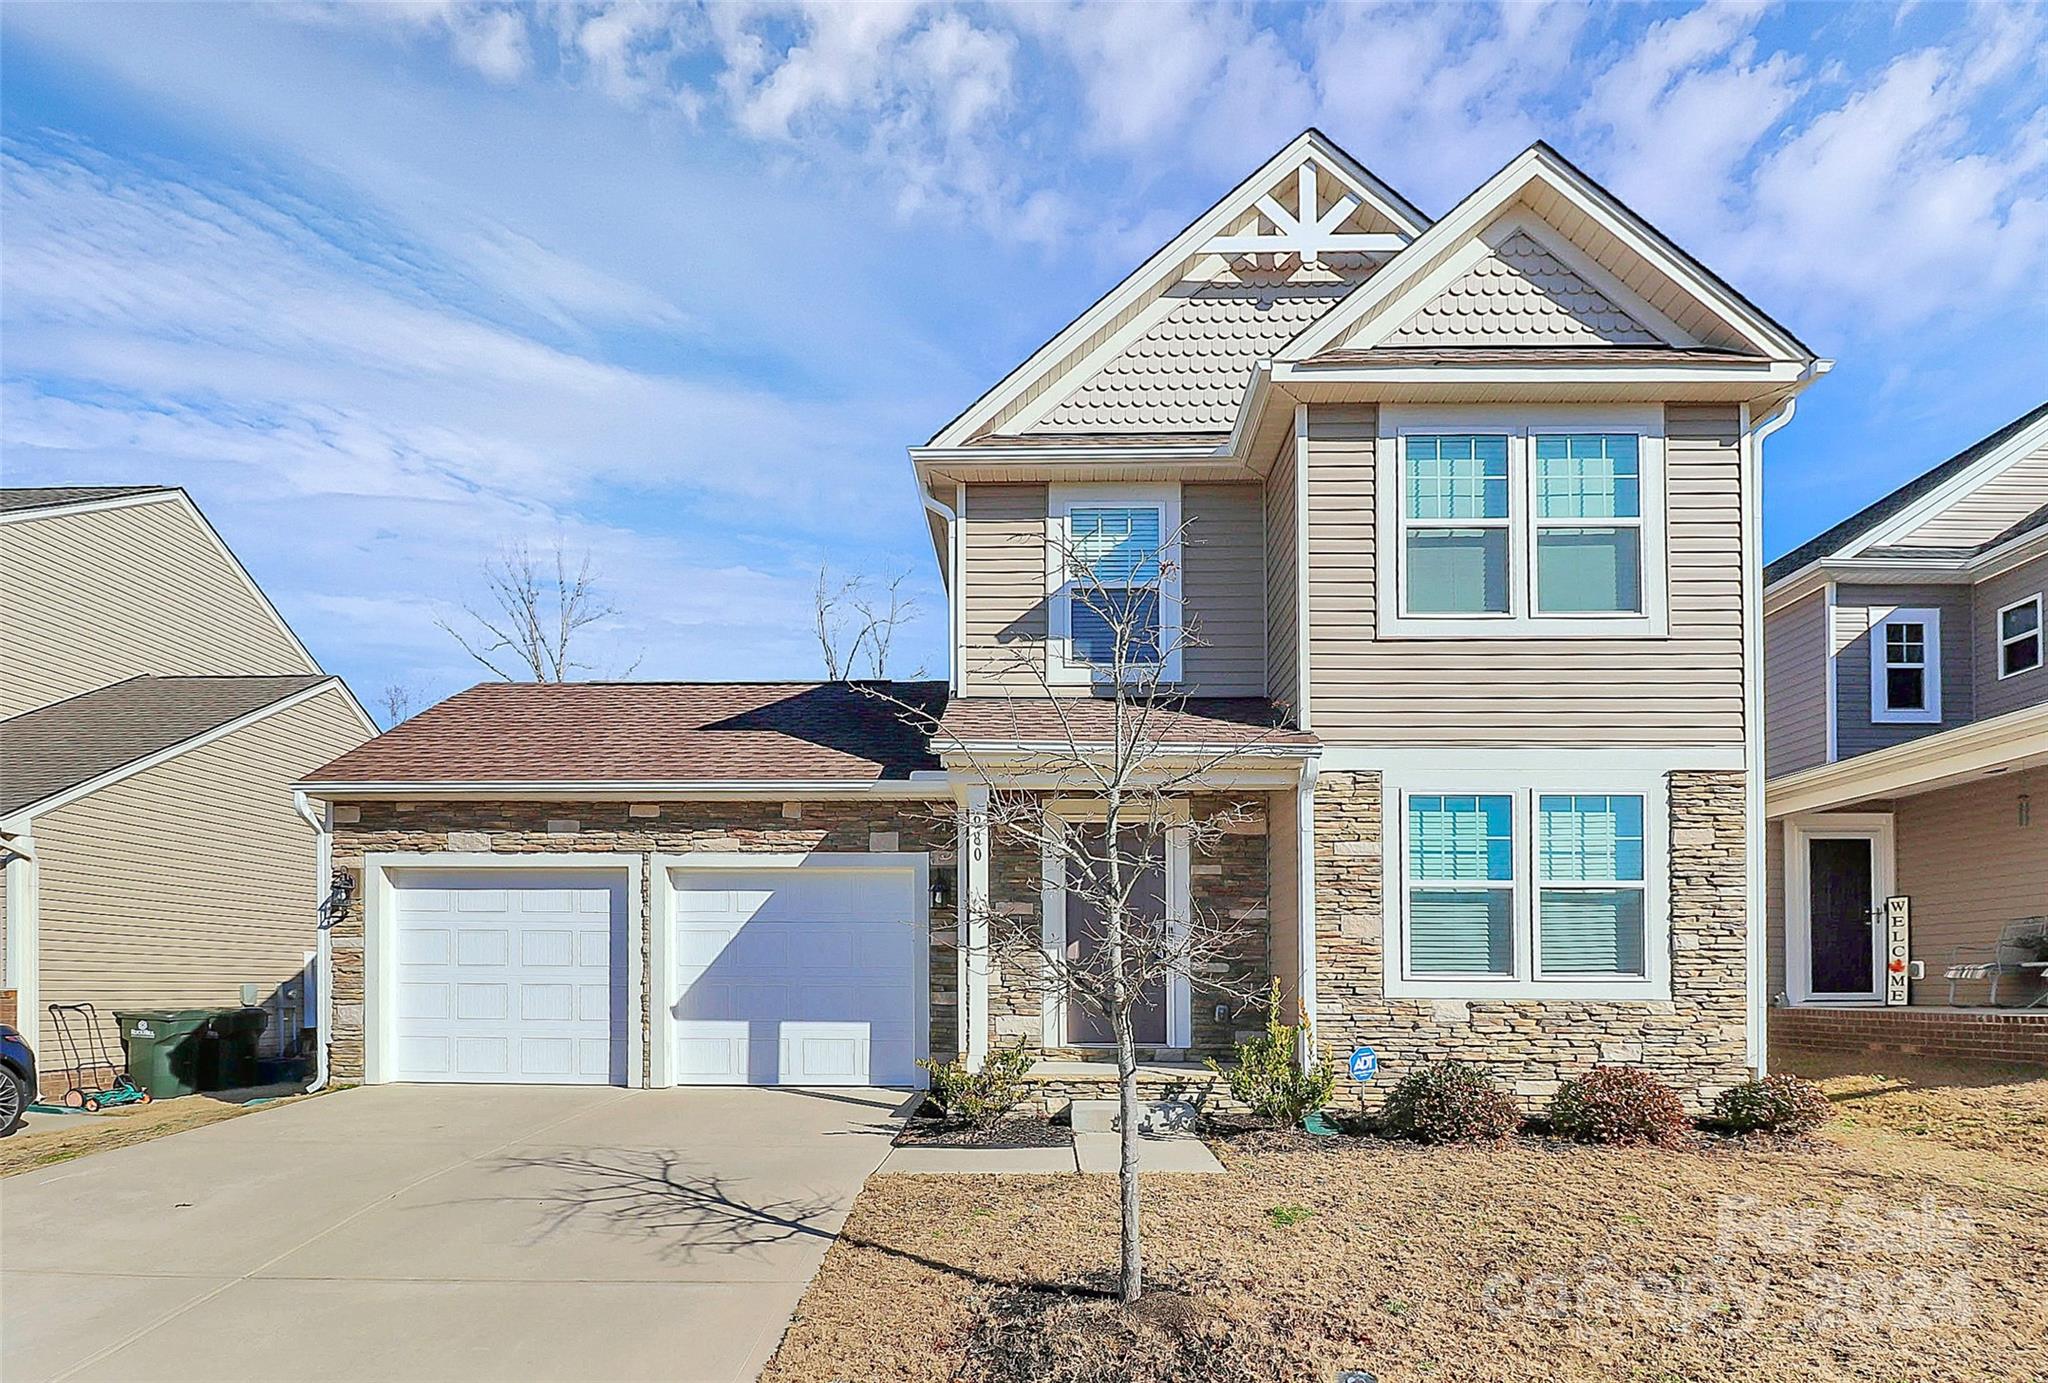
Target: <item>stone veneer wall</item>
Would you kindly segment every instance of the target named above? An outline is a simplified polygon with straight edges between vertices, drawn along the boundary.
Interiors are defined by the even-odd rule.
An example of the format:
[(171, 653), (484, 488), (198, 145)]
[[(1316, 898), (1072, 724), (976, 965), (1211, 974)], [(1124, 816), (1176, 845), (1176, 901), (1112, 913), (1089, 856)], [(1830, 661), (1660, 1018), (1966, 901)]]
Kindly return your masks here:
[[(609, 802), (366, 802), (355, 804), (361, 820), (335, 825), (333, 865), (360, 873), (366, 853), (458, 851), (484, 853), (637, 853), (821, 851), (850, 852), (930, 851), (933, 870), (952, 865), (956, 835), (947, 804), (918, 802), (669, 802), (639, 808), (653, 815), (634, 815), (626, 801)], [(364, 934), (360, 892), (333, 930), (334, 977), (332, 1071), (337, 1080), (360, 1080), (364, 1073)], [(933, 906), (930, 918), (930, 1046), (934, 1055), (948, 1060), (958, 1053), (957, 950), (953, 909)], [(641, 917), (651, 919), (652, 866), (643, 857)], [(653, 985), (643, 986), (642, 1033), (649, 1031)], [(643, 967), (649, 965), (649, 933), (643, 924), (638, 939)], [(574, 820), (574, 831), (550, 831), (549, 821)], [(643, 1040), (641, 1079), (646, 1079), (649, 1048)]]
[(1486, 1064), (1510, 1084), (1526, 1110), (1539, 1110), (1562, 1080), (1602, 1062), (1642, 1065), (1671, 1083), (1694, 1110), (1748, 1074), (1746, 1023), (1746, 914), (1744, 774), (1685, 771), (1669, 775), (1672, 999), (1662, 1001), (1388, 999), (1382, 993), (1383, 960), (1382, 793), (1378, 773), (1325, 773), (1316, 787), (1318, 1039), (1335, 1053), (1368, 1043), (1380, 1054), (1380, 1073), (1369, 1086), (1340, 1086), (1340, 1096), (1376, 1105), (1394, 1081), (1420, 1061), (1453, 1057)]
[[(1191, 1047), (1140, 1047), (1140, 1060), (1170, 1062), (1230, 1054), (1235, 1042), (1262, 1026), (1265, 1014), (1263, 1001), (1269, 981), (1268, 830), (1263, 794), (1251, 794), (1254, 810), (1243, 820), (1229, 823), (1210, 847), (1193, 850), (1190, 860), (1190, 900), (1198, 914), (1234, 920), (1245, 924), (1239, 942), (1196, 974), (1191, 994)], [(1042, 922), (1042, 863), (1039, 853), (1014, 841), (993, 841), (990, 871), (990, 1005), (996, 1045), (1021, 1041), (1051, 1057), (1104, 1060), (1103, 1050), (1045, 1046), (1042, 1015), (1043, 973), (1037, 948)], [(1191, 801), (1190, 814), (1198, 821), (1214, 820), (1240, 797), (1200, 796)], [(1222, 1020), (1214, 1012), (1220, 1003), (1228, 1008)]]

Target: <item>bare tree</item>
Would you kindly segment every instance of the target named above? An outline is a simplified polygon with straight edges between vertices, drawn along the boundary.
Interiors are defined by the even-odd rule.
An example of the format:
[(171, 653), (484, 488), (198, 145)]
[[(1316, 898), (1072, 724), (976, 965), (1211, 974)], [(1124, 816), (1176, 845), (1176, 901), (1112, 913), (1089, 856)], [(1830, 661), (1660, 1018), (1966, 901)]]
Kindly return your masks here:
[[(537, 560), (524, 541), (509, 543), (496, 557), (486, 560), (482, 569), (487, 597), (483, 610), (466, 603), (462, 608), (472, 628), (466, 632), (445, 619), (435, 621), (475, 660), (504, 681), (565, 682), (598, 669), (578, 656), (586, 641), (583, 632), (619, 614), (599, 592), (591, 557), (586, 550), (572, 565), (559, 536), (546, 556)], [(615, 676), (628, 676), (639, 665), (638, 657)]]
[(835, 681), (860, 676), (864, 665), (866, 675), (879, 679), (888, 676), (887, 663), (898, 631), (916, 618), (920, 610), (915, 598), (903, 589), (911, 574), (907, 570), (885, 580), (865, 575), (835, 577), (821, 564), (814, 594), (814, 626), (827, 679)]
[(419, 690), (411, 685), (393, 682), (386, 685), (379, 694), (379, 703), (384, 713), (384, 728), (388, 729), (410, 718), (426, 698)]
[[(1085, 623), (1097, 694), (1091, 705), (1054, 686), (1039, 658), (1020, 653), (997, 681), (1028, 688), (1002, 695), (1016, 732), (1007, 737), (984, 726), (972, 745), (942, 729), (940, 716), (901, 701), (902, 713), (933, 736), (934, 747), (987, 788), (991, 848), (1020, 850), (1062, 872), (1070, 911), (1079, 906), (1094, 923), (1082, 944), (1045, 948), (1038, 918), (1017, 916), (960, 894), (968, 918), (983, 924), (991, 949), (1038, 958), (1037, 984), (1079, 1006), (1113, 1036), (1116, 1055), (1120, 1140), (1121, 1253), (1119, 1295), (1128, 1304), (1144, 1292), (1139, 1179), (1138, 1021), (1153, 1012), (1173, 976), (1182, 976), (1242, 1007), (1264, 1005), (1264, 982), (1232, 979), (1229, 964), (1263, 924), (1193, 904), (1177, 905), (1167, 884), (1168, 843), (1178, 835), (1191, 855), (1209, 852), (1230, 828), (1258, 811), (1256, 799), (1234, 800), (1212, 785), (1236, 763), (1268, 746), (1262, 730), (1227, 748), (1190, 739), (1182, 720), (1186, 696), (1166, 680), (1169, 668), (1200, 639), (1192, 626), (1162, 632), (1160, 616), (1176, 577), (1184, 533), (1166, 534), (1155, 561), (1136, 563), (1138, 581), (1109, 584), (1098, 577), (1099, 542), (1060, 552), (1077, 625)], [(1026, 747), (996, 756), (981, 746), (1004, 739)], [(1045, 1034), (1045, 1045), (1059, 1045), (1064, 1035)]]

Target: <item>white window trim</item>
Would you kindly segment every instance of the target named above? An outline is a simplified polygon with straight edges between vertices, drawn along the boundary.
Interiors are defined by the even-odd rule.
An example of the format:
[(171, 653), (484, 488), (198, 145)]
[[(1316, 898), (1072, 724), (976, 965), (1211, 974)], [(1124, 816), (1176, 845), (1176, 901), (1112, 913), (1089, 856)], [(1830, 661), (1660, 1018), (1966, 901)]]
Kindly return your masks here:
[[(1870, 654), (1870, 713), (1873, 724), (1938, 724), (1942, 720), (1941, 635), (1941, 611), (1935, 608), (1896, 607), (1889, 609), (1872, 609), (1867, 638)], [(1887, 627), (1893, 623), (1922, 623), (1924, 630), (1925, 707), (1893, 709), (1887, 701)]]
[(1785, 975), (1788, 1001), (1794, 1004), (1882, 1003), (1884, 929), (1872, 926), (1871, 988), (1868, 992), (1816, 994), (1812, 989), (1810, 866), (1810, 843), (1817, 838), (1859, 838), (1872, 840), (1873, 905), (1879, 905), (1894, 892), (1895, 853), (1893, 816), (1885, 813), (1809, 813), (1785, 818)]
[[(2043, 627), (2043, 593), (2036, 593), (1998, 609), (1994, 617), (1993, 627), (1995, 668), (1998, 680), (2021, 676), (2038, 670), (2048, 662), (2048, 630)], [(2036, 641), (2036, 660), (2031, 666), (2007, 672), (2005, 653), (2008, 645), (2019, 642), (2030, 636)], [(2035, 613), (2035, 628), (2022, 634), (2009, 637), (2004, 634), (2004, 618), (2008, 613), (2031, 606)]]
[(1101, 669), (1072, 657), (1068, 581), (1061, 555), (1071, 549), (1070, 515), (1076, 507), (1152, 507), (1159, 510), (1161, 522), (1160, 641), (1166, 654), (1160, 680), (1169, 683), (1182, 682), (1182, 587), (1181, 556), (1176, 539), (1181, 523), (1181, 485), (1177, 482), (1145, 484), (1054, 484), (1049, 486), (1045, 554), (1045, 586), (1047, 601), (1047, 678), (1051, 684), (1084, 686), (1108, 679)]
[[(1099, 803), (1081, 801), (1052, 803), (1044, 817), (1048, 836), (1041, 853), (1041, 940), (1044, 970), (1041, 976), (1041, 1047), (1101, 1047), (1109, 1050), (1114, 1044), (1077, 1044), (1066, 1041), (1066, 986), (1052, 981), (1066, 943), (1066, 887), (1065, 858), (1050, 835), (1065, 829), (1068, 823), (1102, 818), (1106, 813)], [(1169, 827), (1166, 837), (1166, 859), (1169, 923), (1184, 928), (1191, 915), (1191, 877), (1186, 807), (1175, 809), (1179, 825)], [(1191, 977), (1183, 971), (1167, 977), (1166, 1048), (1185, 1049), (1191, 1046)]]
[[(1671, 998), (1671, 975), (1668, 789), (1661, 772), (1551, 769), (1539, 773), (1468, 769), (1416, 769), (1386, 775), (1382, 846), (1388, 887), (1385, 925), (1384, 984), (1387, 997), (1462, 999), (1547, 999), (1657, 1001)], [(1644, 800), (1645, 976), (1605, 978), (1581, 975), (1548, 979), (1536, 974), (1536, 896), (1542, 886), (1536, 870), (1534, 803), (1543, 794), (1605, 794), (1641, 796)], [(1513, 977), (1413, 978), (1407, 971), (1408, 859), (1407, 809), (1410, 796), (1491, 794), (1512, 796), (1515, 870)]]
[[(1570, 637), (1639, 638), (1668, 636), (1665, 425), (1662, 406), (1534, 405), (1524, 408), (1382, 406), (1376, 449), (1376, 586), (1386, 594), (1376, 616), (1379, 637), (1479, 639)], [(1535, 487), (1532, 438), (1557, 433), (1633, 433), (1639, 437), (1640, 552), (1642, 612), (1541, 614), (1534, 609)], [(1405, 437), (1457, 432), (1508, 436), (1509, 540), (1509, 609), (1507, 613), (1408, 615), (1404, 552), (1406, 468), (1403, 455)], [(1602, 527), (1608, 520), (1550, 521), (1561, 526)]]

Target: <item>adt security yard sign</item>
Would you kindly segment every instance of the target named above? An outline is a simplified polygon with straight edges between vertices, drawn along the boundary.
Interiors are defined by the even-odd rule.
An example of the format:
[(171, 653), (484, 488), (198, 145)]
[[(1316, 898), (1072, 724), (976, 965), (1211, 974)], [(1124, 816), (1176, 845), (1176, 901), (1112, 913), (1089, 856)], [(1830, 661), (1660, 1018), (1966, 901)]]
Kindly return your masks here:
[(1376, 1073), (1378, 1062), (1376, 1052), (1370, 1046), (1362, 1046), (1354, 1049), (1349, 1059), (1349, 1073), (1352, 1080), (1361, 1083), (1370, 1081)]

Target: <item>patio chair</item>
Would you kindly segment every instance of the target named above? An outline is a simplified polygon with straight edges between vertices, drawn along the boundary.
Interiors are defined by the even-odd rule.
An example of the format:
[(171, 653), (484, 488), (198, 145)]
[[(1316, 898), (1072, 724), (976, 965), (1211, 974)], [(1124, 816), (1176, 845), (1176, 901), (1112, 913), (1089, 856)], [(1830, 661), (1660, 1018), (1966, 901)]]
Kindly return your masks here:
[(1955, 1007), (1957, 983), (1964, 981), (1989, 981), (1989, 1005), (1997, 1007), (2001, 979), (2034, 973), (2048, 980), (2048, 916), (2036, 916), (2005, 923), (1994, 942), (1961, 944), (1952, 949), (1945, 976), (1948, 982), (1948, 1003)]

